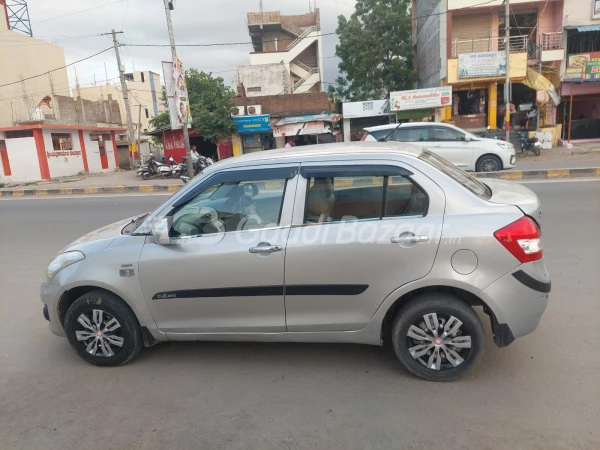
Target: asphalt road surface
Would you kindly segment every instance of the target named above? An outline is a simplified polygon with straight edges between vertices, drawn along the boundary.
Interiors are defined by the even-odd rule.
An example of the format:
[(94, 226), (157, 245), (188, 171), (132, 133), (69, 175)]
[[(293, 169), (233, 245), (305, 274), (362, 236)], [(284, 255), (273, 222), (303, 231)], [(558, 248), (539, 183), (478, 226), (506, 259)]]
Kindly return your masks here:
[(489, 332), (484, 360), (476, 370), (456, 383), (433, 383), (417, 380), (401, 368), (390, 349), (356, 345), (236, 343), (166, 343), (143, 351), (131, 364), (117, 368), (98, 368), (82, 362), (64, 340), (49, 333), (37, 292), (46, 265), (60, 248), (81, 235), (106, 223), (152, 209), (167, 198), (162, 196), (99, 197), (0, 201), (0, 449), (115, 449), (136, 448), (159, 449), (456, 449), (600, 449), (600, 238), (600, 181), (531, 183), (527, 185), (541, 197), (544, 207), (543, 229), (546, 260), (554, 280), (549, 308), (536, 332), (501, 350), (493, 345)]

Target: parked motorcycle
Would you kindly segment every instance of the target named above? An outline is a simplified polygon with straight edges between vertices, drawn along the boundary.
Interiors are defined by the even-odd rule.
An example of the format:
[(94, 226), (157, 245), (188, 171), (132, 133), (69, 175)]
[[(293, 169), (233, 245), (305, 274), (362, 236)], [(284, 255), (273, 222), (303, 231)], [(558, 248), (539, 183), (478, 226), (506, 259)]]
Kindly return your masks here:
[(140, 166), (137, 171), (137, 176), (139, 176), (146, 180), (156, 176), (163, 178), (167, 178), (171, 177), (173, 172), (171, 168), (165, 164), (160, 163), (155, 160), (153, 155), (151, 154), (146, 166)]
[[(193, 167), (195, 172), (194, 176), (200, 173), (207, 167), (215, 163), (213, 161), (211, 158), (207, 158), (201, 155), (194, 163)], [(190, 180), (190, 176), (188, 175), (187, 162), (187, 157), (184, 157), (180, 166), (181, 169), (180, 174), (181, 172), (180, 178), (183, 182), (185, 184)]]
[(528, 132), (520, 132), (520, 145), (521, 153), (525, 155), (531, 150), (535, 156), (539, 156), (540, 154), (541, 145), (537, 138), (538, 137), (534, 137), (530, 138)]
[(181, 172), (181, 168), (180, 164), (176, 162), (176, 161), (171, 154), (168, 159), (168, 162), (172, 172), (172, 177), (179, 177)]

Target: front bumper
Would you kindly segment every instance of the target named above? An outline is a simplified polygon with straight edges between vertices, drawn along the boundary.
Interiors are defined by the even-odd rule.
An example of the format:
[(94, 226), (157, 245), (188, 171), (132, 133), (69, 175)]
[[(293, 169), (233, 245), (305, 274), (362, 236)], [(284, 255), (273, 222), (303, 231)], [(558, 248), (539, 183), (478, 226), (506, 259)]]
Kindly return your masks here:
[(42, 302), (47, 310), (47, 318), (44, 312), (44, 316), (49, 322), (49, 328), (51, 332), (58, 336), (66, 336), (61, 324), (58, 312), (58, 304), (60, 299), (64, 292), (64, 291), (61, 287), (50, 284), (42, 284), (40, 290), (40, 297)]
[(516, 163), (516, 154), (514, 154), (510, 156), (510, 160), (509, 164), (514, 167)]
[(543, 260), (524, 264), (497, 280), (479, 294), (491, 311), (492, 325), (495, 337), (495, 341), (498, 346), (505, 346), (511, 343), (514, 339), (528, 334), (534, 331), (540, 323), (541, 318), (547, 307), (551, 284), (550, 277)]

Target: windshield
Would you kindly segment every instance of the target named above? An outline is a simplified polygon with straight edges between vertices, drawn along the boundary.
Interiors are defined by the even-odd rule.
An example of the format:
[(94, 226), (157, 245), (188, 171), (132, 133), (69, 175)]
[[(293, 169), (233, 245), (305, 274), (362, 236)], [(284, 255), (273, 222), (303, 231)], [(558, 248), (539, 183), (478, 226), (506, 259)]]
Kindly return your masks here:
[(424, 150), (419, 158), (428, 163), (448, 176), (476, 195), (486, 200), (492, 197), (492, 193), (489, 187), (472, 176), (439, 156), (428, 151)]

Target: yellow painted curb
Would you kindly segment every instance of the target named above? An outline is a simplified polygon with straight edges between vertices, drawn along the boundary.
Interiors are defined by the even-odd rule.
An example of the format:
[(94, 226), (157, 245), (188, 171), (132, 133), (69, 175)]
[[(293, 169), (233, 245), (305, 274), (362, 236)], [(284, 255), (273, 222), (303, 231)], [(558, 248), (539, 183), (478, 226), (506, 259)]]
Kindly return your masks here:
[(124, 186), (114, 186), (112, 187), (111, 188), (111, 192), (114, 193), (124, 193), (125, 189)]
[(181, 187), (182, 186), (176, 185), (168, 185), (168, 191), (170, 192), (174, 192), (178, 191)]
[(523, 179), (523, 172), (504, 172), (506, 173), (501, 173), (499, 176), (500, 179), (512, 179), (510, 180), (517, 179)]
[(552, 170), (548, 170), (547, 172), (547, 176), (548, 178), (561, 177), (566, 177), (570, 176), (570, 169), (554, 169)]
[(38, 196), (46, 196), (48, 195), (48, 191), (46, 190), (35, 190), (35, 195)]
[(63, 188), (61, 189), (60, 190), (60, 195), (68, 195), (72, 194), (72, 189), (70, 188)]
[(596, 176), (600, 176), (600, 168), (597, 168), (596, 171)]
[(85, 195), (86, 194), (97, 194), (98, 192), (98, 188), (84, 188)]
[(154, 186), (150, 185), (142, 185), (140, 186), (139, 187), (139, 191), (142, 192), (154, 192)]
[(24, 191), (20, 190), (22, 191), (13, 191), (12, 196), (15, 197), (23, 197), (24, 195)]

